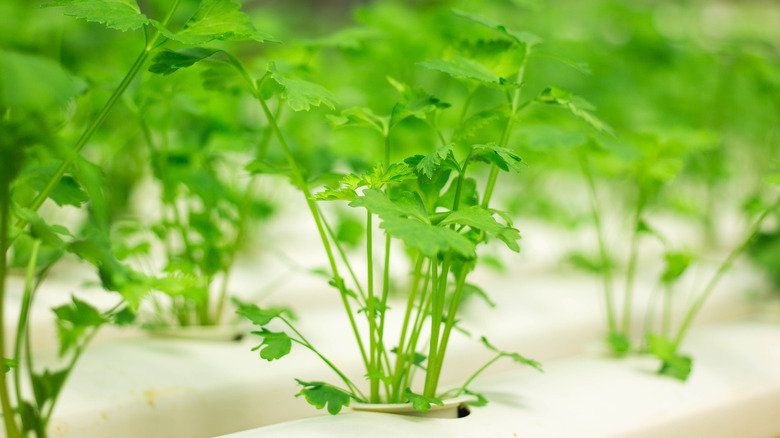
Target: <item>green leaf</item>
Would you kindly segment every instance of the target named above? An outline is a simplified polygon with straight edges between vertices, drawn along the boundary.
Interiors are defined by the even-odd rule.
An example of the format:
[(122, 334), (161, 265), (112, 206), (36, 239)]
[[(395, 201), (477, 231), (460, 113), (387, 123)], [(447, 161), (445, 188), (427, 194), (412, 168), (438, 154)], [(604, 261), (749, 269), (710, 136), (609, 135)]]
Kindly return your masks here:
[(541, 372), (544, 372), (540, 363), (534, 360), (525, 357), (517, 353), (504, 352), (500, 350), (495, 347), (489, 342), (485, 336), (482, 336), (481, 339), (482, 343), (489, 349), (495, 352), (503, 357), (509, 357), (517, 363), (519, 363), (530, 366)]
[(16, 215), (25, 220), (29, 225), (29, 232), (31, 237), (42, 241), (46, 245), (52, 248), (61, 249), (65, 249), (65, 243), (60, 236), (67, 236), (72, 237), (72, 234), (64, 227), (60, 225), (49, 225), (36, 213), (29, 209), (22, 208), (15, 210)]
[(63, 108), (76, 95), (85, 89), (85, 84), (68, 73), (61, 65), (54, 61), (44, 57), (1, 49), (0, 54), (0, 107), (18, 108), (43, 113), (51, 112), (55, 108)]
[(232, 299), (238, 308), (236, 313), (249, 319), (254, 325), (263, 326), (271, 322), (273, 319), (281, 316), (283, 312), (279, 309), (261, 309), (256, 305), (243, 303), (236, 299)]
[(669, 252), (664, 255), (666, 266), (660, 280), (665, 283), (670, 283), (678, 279), (687, 269), (692, 261), (692, 257), (690, 254), (682, 252)]
[(510, 169), (519, 174), (523, 168), (522, 166), (523, 162), (522, 158), (518, 155), (506, 148), (502, 148), (495, 145), (475, 145), (472, 150), (472, 158), (494, 164), (502, 170), (507, 171)]
[(459, 141), (467, 139), (477, 134), (481, 129), (494, 122), (505, 119), (511, 116), (511, 107), (507, 104), (503, 104), (490, 109), (484, 110), (472, 115), (456, 128), (454, 135), (454, 139)]
[(17, 408), (22, 424), (22, 430), (25, 432), (32, 432), (39, 437), (46, 436), (45, 428), (42, 421), (41, 414), (38, 409), (29, 402), (21, 400)]
[(438, 109), (450, 108), (450, 104), (442, 102), (437, 98), (429, 95), (423, 97), (406, 102), (398, 102), (393, 108), (391, 115), (389, 124), (391, 128), (395, 126), (406, 118), (413, 117), (424, 120), (428, 114)]
[(346, 391), (321, 381), (307, 382), (295, 379), (304, 388), (296, 396), (304, 395), (308, 403), (314, 406), (318, 409), (323, 409), (327, 404), (327, 410), (330, 414), (335, 415), (339, 413), (344, 406), (349, 406), (352, 395)]
[(692, 359), (688, 356), (677, 353), (675, 344), (669, 339), (664, 336), (651, 333), (647, 335), (649, 353), (662, 361), (658, 374), (666, 375), (682, 381), (686, 381), (692, 370)]
[(606, 341), (614, 353), (618, 355), (622, 355), (626, 353), (630, 350), (631, 346), (630, 340), (625, 336), (621, 334), (616, 333), (612, 333), (607, 336)]
[(596, 117), (591, 111), (595, 109), (594, 106), (582, 98), (574, 95), (568, 90), (557, 87), (550, 87), (541, 92), (535, 99), (536, 102), (560, 106), (566, 108), (574, 115), (587, 123), (596, 130), (613, 135), (615, 134), (611, 127)]
[(142, 14), (135, 0), (58, 0), (50, 4), (44, 5), (46, 7), (58, 7), (65, 6), (63, 14), (83, 19), (90, 22), (103, 23), (106, 27), (122, 31), (135, 30), (144, 26), (150, 22), (146, 15)]
[(452, 250), (465, 258), (472, 259), (476, 257), (475, 244), (462, 235), (448, 228), (435, 226), (412, 219), (397, 217), (386, 217), (379, 226), (392, 236), (402, 239), (407, 247), (418, 249), (424, 256), (433, 257), (444, 251)]
[(181, 31), (174, 33), (167, 29), (159, 22), (151, 20), (152, 24), (167, 38), (188, 45), (199, 45), (214, 40), (232, 41), (253, 40), (260, 42), (278, 41), (271, 36), (257, 31), (250, 22), (248, 16), (239, 10), (241, 6), (239, 3), (229, 0), (203, 0), (195, 13), (189, 20)]
[(439, 148), (434, 152), (426, 156), (416, 165), (415, 169), (422, 174), (431, 180), (433, 177), (435, 172), (439, 170), (442, 166), (446, 165), (451, 168), (458, 169), (457, 164), (453, 165), (455, 161), (451, 143)]
[(415, 410), (422, 412), (426, 412), (430, 409), (432, 404), (443, 406), (442, 400), (435, 398), (426, 397), (422, 395), (413, 392), (407, 387), (405, 391), (405, 395), (408, 401), (411, 402)]
[(457, 16), (465, 18), (497, 31), (508, 37), (515, 42), (521, 44), (526, 44), (529, 48), (541, 42), (541, 38), (529, 32), (520, 32), (509, 30), (504, 26), (486, 18), (458, 10), (453, 10), (453, 13)]
[(16, 368), (18, 363), (14, 360), (9, 358), (4, 358), (3, 371), (4, 373), (8, 373), (12, 368)]
[(342, 111), (340, 116), (327, 115), (328, 119), (334, 127), (363, 127), (372, 129), (385, 136), (389, 133), (390, 117), (376, 115), (370, 108), (362, 107), (356, 107)]
[(132, 325), (136, 320), (137, 315), (130, 306), (124, 306), (119, 310), (112, 313), (108, 315), (111, 319), (113, 324), (117, 326), (123, 327)]
[(513, 251), (519, 252), (520, 248), (516, 241), (521, 238), (518, 230), (509, 226), (501, 224), (494, 218), (492, 212), (479, 206), (474, 206), (467, 208), (451, 212), (441, 221), (441, 225), (445, 225), (454, 223), (468, 226), (472, 228), (484, 231), (496, 237), (502, 241)]
[[(412, 360), (412, 365), (415, 366), (419, 367), (420, 369), (425, 370), (425, 367), (422, 366), (422, 364), (427, 358), (427, 356), (423, 354), (416, 352), (414, 352), (414, 356)], [(391, 349), (391, 353), (398, 355), (398, 347), (393, 347), (395, 348)], [(404, 359), (407, 360), (409, 359)]]
[(482, 407), (487, 405), (488, 403), (488, 399), (483, 395), (482, 394), (473, 392), (467, 389), (462, 390), (466, 394), (474, 396), (478, 399), (477, 400), (476, 402), (468, 402), (468, 405), (478, 407)]
[(260, 350), (260, 357), (269, 361), (282, 358), (291, 351), (292, 340), (285, 332), (273, 332), (264, 328), (260, 331), (254, 331), (250, 333), (263, 337), (262, 343), (252, 349), (252, 351)]
[(682, 381), (686, 381), (692, 370), (692, 358), (688, 356), (676, 354), (662, 361), (662, 364), (658, 372), (659, 374), (669, 376)]
[(109, 321), (98, 311), (87, 303), (72, 296), (72, 302), (55, 308), (53, 310), (57, 318), (57, 324), (60, 341), (60, 355), (64, 354), (68, 351), (79, 346), (86, 338), (88, 329), (98, 327)]
[[(69, 206), (79, 207), (90, 199), (89, 198), (88, 194), (84, 191), (76, 180), (73, 177), (65, 175), (59, 182), (49, 196), (50, 199), (60, 206), (71, 205)], [(43, 189), (43, 185), (39, 188), (35, 183), (36, 188), (41, 189)]]
[(502, 86), (506, 84), (506, 81), (496, 75), (486, 67), (477, 61), (463, 57), (455, 54), (452, 61), (442, 60), (434, 60), (418, 63), (420, 66), (447, 74), (453, 77), (461, 79), (475, 80), (481, 83), (491, 86)]
[(324, 105), (334, 110), (336, 102), (332, 93), (320, 85), (295, 77), (288, 77), (280, 74), (272, 62), (268, 68), (271, 77), (280, 85), (284, 87), (283, 97), (294, 111), (307, 111), (313, 106), (317, 106)]
[(406, 197), (401, 198), (400, 202), (391, 201), (384, 192), (376, 188), (368, 188), (363, 190), (363, 194), (350, 203), (349, 206), (354, 208), (359, 207), (364, 207), (384, 220), (395, 217), (413, 217), (422, 221), (428, 223), (427, 213), (424, 208), (420, 209), (420, 204)]
[(70, 367), (65, 369), (56, 371), (52, 373), (48, 369), (40, 374), (33, 373), (31, 379), (36, 401), (42, 405), (48, 401), (56, 399), (57, 396), (61, 390), (70, 371)]
[(198, 62), (208, 58), (217, 53), (223, 51), (203, 48), (201, 47), (193, 47), (176, 51), (166, 50), (161, 51), (152, 58), (152, 62), (149, 68), (149, 71), (157, 74), (168, 75), (182, 68), (186, 68), (191, 66)]
[(486, 292), (482, 289), (476, 285), (469, 283), (465, 283), (463, 289), (464, 298), (468, 296), (477, 296), (481, 298), (489, 307), (494, 308), (496, 307), (496, 303), (490, 299)]

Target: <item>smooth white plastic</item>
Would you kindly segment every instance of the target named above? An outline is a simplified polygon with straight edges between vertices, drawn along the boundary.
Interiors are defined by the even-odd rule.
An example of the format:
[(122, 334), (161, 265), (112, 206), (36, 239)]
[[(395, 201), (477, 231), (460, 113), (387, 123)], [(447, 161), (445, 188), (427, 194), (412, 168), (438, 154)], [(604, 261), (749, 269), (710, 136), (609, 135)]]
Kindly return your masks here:
[(472, 388), (492, 400), (487, 407), (473, 409), (469, 416), (457, 419), (429, 419), (383, 414), (351, 412), (335, 416), (310, 418), (228, 435), (222, 438), (266, 438), (307, 436), (348, 438), (352, 437), (395, 438), (401, 436), (492, 437), (579, 438), (684, 438), (697, 437), (720, 438), (764, 438), (780, 435), (780, 326), (746, 323), (696, 330), (683, 346), (683, 351), (691, 353), (695, 359), (694, 371), (686, 382), (654, 374), (658, 361), (642, 358), (614, 359), (585, 356), (548, 363), (544, 376), (523, 369), (479, 380)]

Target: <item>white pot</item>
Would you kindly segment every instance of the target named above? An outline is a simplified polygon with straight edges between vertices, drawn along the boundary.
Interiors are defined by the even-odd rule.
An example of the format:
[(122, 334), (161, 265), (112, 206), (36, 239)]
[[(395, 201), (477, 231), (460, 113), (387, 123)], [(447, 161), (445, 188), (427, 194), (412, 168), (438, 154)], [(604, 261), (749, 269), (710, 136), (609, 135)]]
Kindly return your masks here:
[(405, 415), (409, 416), (431, 418), (446, 418), (453, 419), (465, 416), (463, 414), (464, 410), (468, 413), (467, 403), (477, 401), (476, 397), (469, 395), (464, 395), (459, 397), (443, 400), (443, 406), (432, 404), (429, 410), (422, 412), (415, 409), (411, 403), (387, 404), (352, 403), (350, 406), (352, 410), (357, 411)]
[(240, 341), (248, 334), (248, 330), (244, 327), (232, 325), (216, 325), (214, 326), (205, 326), (165, 327), (148, 329), (148, 332), (151, 336), (158, 337), (197, 340), (204, 341), (231, 342)]

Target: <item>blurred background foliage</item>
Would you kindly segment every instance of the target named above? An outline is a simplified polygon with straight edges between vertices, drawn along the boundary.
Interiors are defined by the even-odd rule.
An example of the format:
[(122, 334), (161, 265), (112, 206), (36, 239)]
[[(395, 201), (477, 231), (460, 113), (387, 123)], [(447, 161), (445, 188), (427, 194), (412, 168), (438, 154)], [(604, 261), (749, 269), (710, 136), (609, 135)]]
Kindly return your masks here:
[[(770, 1), (560, 0), (346, 0), (247, 0), (242, 7), (256, 28), (277, 38), (281, 43), (213, 42), (208, 46), (229, 50), (259, 77), (270, 62), (333, 91), (339, 107), (282, 115), (294, 150), (310, 178), (327, 182), (334, 172), (366, 171), (382, 151), (381, 137), (368, 129), (334, 129), (324, 115), (363, 106), (385, 116), (402, 97), (389, 79), (423, 89), (444, 102), (462, 102), (470, 92), (461, 83), (417, 65), (421, 62), (467, 54), (490, 63), (493, 49), (498, 54), (502, 41), (497, 32), (476, 26), (451, 12), (455, 9), (476, 13), (518, 31), (531, 32), (543, 40), (529, 61), (522, 95), (531, 98), (553, 83), (570, 90), (593, 104), (597, 116), (613, 128), (616, 135), (598, 134), (563, 110), (532, 107), (523, 116), (508, 144), (528, 163), (527, 171), (506, 184), (502, 201), (517, 215), (571, 228), (590, 224), (587, 203), (571, 197), (584, 194), (579, 155), (586, 153), (609, 205), (628, 217), (641, 196), (649, 211), (671, 212), (700, 224), (702, 245), (719, 246), (722, 211), (738, 208), (749, 214), (769, 202), (766, 178), (777, 172), (780, 159), (780, 4)], [(107, 198), (105, 215), (114, 221), (146, 219), (133, 201), (149, 179), (168, 197), (197, 195), (192, 212), (200, 215), (209, 198), (219, 197), (221, 221), (234, 222), (250, 175), (242, 169), (261, 149), (270, 162), (282, 163), (278, 148), (268, 147), (267, 125), (237, 76), (218, 68), (195, 67), (167, 78), (142, 72), (82, 153), (103, 172)], [(5, 0), (0, 6), (0, 46), (6, 97), (18, 86), (42, 87), (37, 77), (13, 72), (14, 57), (30, 57), (73, 78), (65, 84), (48, 83), (77, 96), (60, 110), (55, 107), (41, 118), (38, 132), (60, 145), (72, 144), (109, 96), (144, 43), (143, 31), (121, 32), (65, 16), (59, 8), (40, 8), (46, 1)], [(429, 153), (437, 147), (437, 135), (423, 120), (412, 118), (403, 121), (394, 134), (391, 158), (394, 162), (414, 153)], [(754, 259), (769, 269), (779, 258), (777, 220), (768, 222)], [(486, 118), (463, 142), (487, 142), (499, 138), (502, 125)], [(501, 90), (483, 88), (475, 94), (470, 116), (502, 102)], [(161, 17), (171, 2), (164, 0), (139, 0), (139, 7), (148, 17)], [(254, 220), (266, 217), (273, 211), (273, 201), (259, 192), (252, 208)], [(48, 149), (27, 162), (29, 175), (41, 170), (57, 155)], [(198, 2), (184, 0), (172, 22), (179, 26), (191, 15)], [(445, 110), (438, 125), (455, 131), (460, 108)], [(176, 182), (162, 175), (160, 164), (176, 166)], [(170, 226), (158, 215), (158, 225)]]

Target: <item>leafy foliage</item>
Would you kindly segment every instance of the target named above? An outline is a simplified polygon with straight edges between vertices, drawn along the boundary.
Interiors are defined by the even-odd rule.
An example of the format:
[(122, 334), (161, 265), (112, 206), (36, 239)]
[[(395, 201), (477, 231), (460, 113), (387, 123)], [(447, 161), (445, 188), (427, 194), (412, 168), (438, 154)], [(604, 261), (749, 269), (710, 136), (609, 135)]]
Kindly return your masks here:
[(335, 98), (332, 93), (320, 85), (296, 77), (283, 75), (277, 70), (276, 65), (272, 64), (267, 68), (271, 78), (284, 88), (283, 95), (288, 105), (295, 111), (307, 111), (316, 106), (324, 105), (333, 109), (335, 108)]
[(254, 331), (251, 333), (260, 336), (264, 339), (261, 344), (253, 348), (252, 351), (260, 350), (260, 357), (269, 361), (280, 358), (288, 354), (291, 350), (292, 340), (285, 332), (273, 332), (263, 328), (261, 331)]
[(692, 370), (692, 359), (688, 356), (677, 353), (676, 348), (673, 342), (667, 338), (656, 334), (648, 334), (647, 337), (649, 348), (649, 353), (661, 360), (661, 366), (658, 373), (664, 375), (683, 381), (686, 381)]
[(141, 13), (136, 0), (57, 0), (52, 3), (45, 5), (51, 7), (64, 7), (64, 14), (83, 19), (90, 22), (100, 23), (111, 29), (116, 29), (124, 32), (141, 28), (150, 23), (149, 17)]
[(421, 412), (426, 412), (430, 409), (432, 404), (443, 406), (443, 401), (439, 399), (430, 397), (426, 397), (422, 395), (414, 393), (408, 388), (406, 388), (405, 395), (408, 401), (412, 404), (415, 409)]
[(351, 396), (348, 392), (324, 382), (317, 381), (307, 382), (295, 379), (303, 388), (297, 396), (303, 395), (307, 402), (319, 409), (327, 407), (327, 411), (333, 415), (338, 414), (344, 406), (349, 406)]
[(174, 33), (163, 26), (160, 22), (154, 20), (150, 22), (167, 38), (188, 45), (200, 45), (214, 40), (233, 41), (252, 40), (260, 42), (277, 41), (268, 34), (257, 31), (251, 23), (248, 16), (239, 10), (240, 4), (231, 0), (203, 0), (194, 14), (187, 22), (181, 31)]

